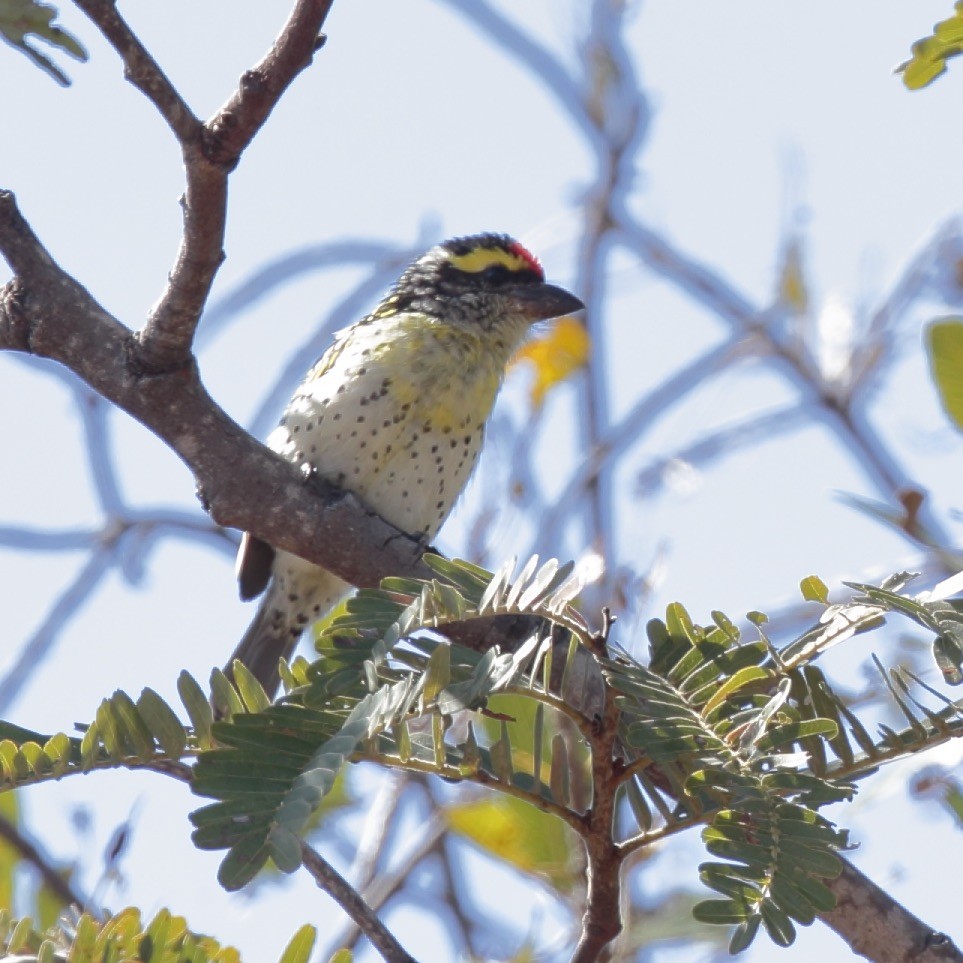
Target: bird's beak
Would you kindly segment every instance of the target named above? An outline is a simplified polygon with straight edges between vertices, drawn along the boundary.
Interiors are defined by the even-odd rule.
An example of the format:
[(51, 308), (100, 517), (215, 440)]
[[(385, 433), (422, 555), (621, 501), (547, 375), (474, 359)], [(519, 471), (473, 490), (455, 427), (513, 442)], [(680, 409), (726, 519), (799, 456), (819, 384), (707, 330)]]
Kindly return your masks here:
[(539, 321), (565, 316), (584, 310), (586, 306), (580, 299), (560, 287), (542, 282), (543, 283), (520, 285), (511, 292), (517, 310), (532, 323)]

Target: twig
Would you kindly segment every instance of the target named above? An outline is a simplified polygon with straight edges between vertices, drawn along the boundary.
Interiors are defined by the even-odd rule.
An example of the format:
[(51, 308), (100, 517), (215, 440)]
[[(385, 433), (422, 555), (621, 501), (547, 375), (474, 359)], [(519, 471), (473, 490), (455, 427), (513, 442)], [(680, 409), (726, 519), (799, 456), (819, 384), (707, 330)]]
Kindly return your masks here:
[(115, 468), (112, 460), (107, 428), (108, 406), (104, 399), (81, 382), (75, 380), (75, 403), (80, 410), (86, 444), (87, 461), (94, 488), (100, 502), (101, 509), (108, 515), (116, 515), (121, 511), (122, 502)]
[(196, 327), (224, 253), (228, 176), (291, 82), (311, 62), (321, 27), (334, 0), (299, 0), (276, 41), (260, 63), (243, 75), (238, 88), (207, 124), (200, 123), (109, 0), (76, 0), (78, 5), (98, 27), (124, 61), (126, 77), (155, 105), (177, 138), (183, 154), (186, 173), (186, 190), (183, 202), (184, 228), (180, 248), (165, 290), (138, 336), (140, 343), (139, 359), (144, 371), (159, 372), (175, 370), (192, 364), (191, 347)]
[(470, 954), (473, 948), (472, 936), (475, 924), (465, 907), (459, 889), (458, 880), (460, 873), (455, 870), (452, 855), (449, 850), (451, 840), (445, 837), (441, 837), (436, 841), (433, 851), (438, 858), (446, 897), (445, 904), (454, 918), (462, 939)]
[[(408, 781), (406, 774), (400, 771), (389, 771), (382, 780), (377, 794), (368, 809), (364, 825), (361, 832), (351, 869), (350, 876), (355, 886), (362, 890), (370, 884), (375, 875), (379, 860), (383, 853), (387, 837)], [(369, 903), (376, 911), (381, 904), (371, 904), (370, 898)]]
[[(823, 422), (840, 437), (846, 450), (853, 451), (857, 462), (879, 492), (892, 503), (900, 505), (900, 494), (906, 490), (917, 488), (880, 439), (864, 414), (864, 403), (854, 399), (846, 403), (829, 391), (811, 362), (783, 340), (768, 320), (767, 312), (758, 310), (719, 275), (683, 254), (639, 222), (626, 217), (618, 221), (617, 227), (627, 245), (657, 273), (671, 281), (730, 324), (742, 337), (751, 337), (762, 343), (774, 366), (800, 391), (804, 402), (811, 403)], [(919, 522), (941, 544), (950, 545), (949, 537), (924, 505)], [(910, 526), (901, 531), (910, 542), (920, 544)]]
[[(373, 912), (377, 912), (405, 886), (417, 866), (434, 853), (439, 842), (443, 837), (447, 829), (447, 823), (440, 814), (436, 814), (396, 866), (381, 873), (371, 886), (364, 889), (363, 899)], [(348, 927), (330, 943), (332, 950), (339, 948), (353, 948), (361, 936), (362, 928), (356, 925)]]
[(392, 260), (398, 251), (396, 246), (380, 241), (351, 240), (309, 245), (273, 259), (247, 276), (224, 294), (212, 300), (205, 308), (195, 342), (198, 348), (209, 346), (241, 312), (251, 308), (274, 291), (304, 275), (331, 267), (340, 267), (355, 263), (366, 266)]
[(702, 437), (685, 447), (661, 457), (636, 475), (635, 482), (636, 493), (643, 497), (653, 494), (662, 484), (668, 466), (680, 462), (697, 467), (704, 467), (761, 440), (769, 441), (781, 434), (793, 431), (809, 424), (809, 413), (797, 403), (750, 416), (734, 424), (728, 425)]
[(114, 561), (116, 545), (103, 545), (93, 551), (70, 585), (66, 587), (49, 611), (48, 615), (23, 646), (14, 663), (7, 671), (0, 683), (0, 716), (6, 715), (11, 705), (23, 691), (27, 680), (38, 663), (45, 658), (64, 624), (88, 599)]
[[(739, 351), (736, 339), (729, 339), (710, 349), (673, 375), (660, 382), (652, 391), (638, 400), (627, 414), (585, 455), (560, 494), (544, 514), (536, 527), (541, 539), (550, 538), (557, 541), (559, 527), (571, 514), (573, 502), (604, 465), (621, 455), (634, 443), (671, 407), (685, 399), (689, 393), (702, 386), (708, 378), (725, 369)], [(554, 552), (551, 542), (545, 551)]]
[(583, 132), (599, 149), (601, 145), (575, 84), (562, 63), (547, 49), (528, 36), (514, 23), (484, 0), (446, 0), (449, 6), (471, 21), (474, 25), (487, 34), (545, 84)]
[(118, 11), (114, 0), (75, 0), (76, 4), (97, 27), (121, 58), (124, 64), (125, 78), (146, 96), (156, 108), (181, 144), (200, 139), (202, 125), (157, 63), (135, 35)]
[(20, 854), (22, 858), (34, 866), (40, 874), (45, 886), (52, 891), (63, 904), (69, 907), (73, 906), (81, 909), (88, 906), (87, 899), (74, 888), (69, 880), (55, 868), (50, 858), (40, 850), (38, 846), (25, 836), (20, 828), (13, 824), (6, 816), (0, 815), (0, 837)]
[(364, 933), (373, 946), (388, 963), (418, 963), (409, 955), (361, 897), (321, 855), (306, 843), (301, 842), (302, 863), (315, 880), (318, 886), (335, 900)]
[[(606, 239), (612, 227), (615, 209), (619, 208), (632, 176), (632, 157), (647, 120), (644, 95), (640, 92), (622, 37), (625, 6), (606, 0), (596, 0), (591, 9), (591, 30), (582, 48), (586, 109), (602, 143), (595, 180), (585, 199), (585, 220), (576, 287), (586, 304), (585, 324), (593, 347), (580, 379), (580, 448), (587, 451), (594, 451), (609, 429), (608, 379), (605, 375), (607, 357), (603, 323), (604, 265), (609, 249)], [(610, 471), (605, 463), (585, 484), (589, 535), (594, 549), (606, 560), (611, 559), (614, 539)], [(595, 587), (596, 594), (607, 596), (611, 587), (607, 581), (613, 569), (606, 567), (606, 580)]]

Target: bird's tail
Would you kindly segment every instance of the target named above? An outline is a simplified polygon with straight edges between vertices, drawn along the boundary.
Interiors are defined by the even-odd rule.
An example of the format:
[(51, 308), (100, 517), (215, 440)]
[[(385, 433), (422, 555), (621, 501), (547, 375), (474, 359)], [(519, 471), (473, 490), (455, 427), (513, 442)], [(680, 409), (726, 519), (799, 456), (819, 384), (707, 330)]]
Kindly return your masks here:
[(281, 658), (290, 659), (303, 630), (303, 624), (291, 625), (282, 615), (272, 598), (273, 594), (270, 587), (262, 599), (254, 617), (234, 651), (224, 671), (230, 680), (234, 681), (233, 666), (235, 660), (240, 661), (258, 680), (269, 697), (274, 700), (280, 686), (279, 662)]
[(272, 701), (280, 688), (279, 662), (281, 658), (290, 659), (305, 628), (324, 616), (346, 592), (349, 586), (329, 572), (296, 560), (288, 566), (279, 583), (276, 571), (253, 619), (233, 653), (224, 672), (233, 681), (233, 662), (239, 659), (258, 680)]

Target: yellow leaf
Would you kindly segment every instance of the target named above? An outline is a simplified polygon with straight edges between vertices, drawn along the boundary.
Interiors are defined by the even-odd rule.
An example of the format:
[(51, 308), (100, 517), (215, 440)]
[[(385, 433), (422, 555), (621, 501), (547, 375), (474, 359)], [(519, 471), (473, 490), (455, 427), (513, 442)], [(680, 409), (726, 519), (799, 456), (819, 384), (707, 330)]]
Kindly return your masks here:
[(483, 798), (453, 805), (447, 809), (447, 819), (453, 831), (471, 840), (482, 849), (523, 872), (545, 877), (558, 889), (564, 892), (571, 890), (578, 875), (577, 860), (580, 853), (576, 834), (557, 817), (541, 812), (531, 805), (516, 798), (504, 796), (499, 798)]
[(564, 380), (585, 364), (589, 355), (590, 343), (585, 327), (581, 322), (571, 317), (563, 317), (554, 322), (544, 337), (532, 340), (523, 345), (514, 356), (512, 365), (528, 360), (534, 366), (535, 375), (530, 394), (532, 406), (537, 409), (541, 406), (548, 390)]
[(927, 331), (927, 345), (932, 375), (945, 411), (957, 429), (963, 430), (963, 324), (960, 319), (950, 317), (931, 323)]
[(794, 314), (799, 315), (805, 314), (809, 301), (808, 291), (804, 271), (803, 259), (801, 246), (798, 239), (791, 239), (785, 249), (780, 272), (778, 295), (778, 300), (783, 304), (789, 307)]

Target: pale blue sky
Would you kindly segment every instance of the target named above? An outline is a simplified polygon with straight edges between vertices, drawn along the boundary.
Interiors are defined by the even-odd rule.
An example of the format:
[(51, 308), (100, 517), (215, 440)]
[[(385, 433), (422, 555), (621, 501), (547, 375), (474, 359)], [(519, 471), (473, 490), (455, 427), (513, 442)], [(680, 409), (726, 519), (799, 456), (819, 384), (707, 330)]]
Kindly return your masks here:
[[(915, 39), (952, 11), (950, 0), (806, 4), (777, 0), (650, 0), (634, 6), (628, 40), (654, 113), (630, 205), (654, 228), (762, 305), (771, 298), (780, 242), (795, 209), (804, 211), (813, 300), (837, 296), (850, 306), (877, 302), (940, 223), (958, 213), (963, 65), (925, 91), (910, 96), (890, 71)], [(508, 231), (528, 241), (558, 283), (572, 283), (578, 222), (574, 204), (591, 174), (591, 155), (547, 90), (440, 0), (336, 0), (327, 28), (329, 43), (277, 109), (232, 179), (227, 254), (215, 293), (222, 294), (264, 264), (304, 245), (355, 238), (404, 244), (482, 230)], [(747, 369), (718, 379), (688, 400), (632, 454), (618, 479), (624, 553), (641, 570), (668, 540), (666, 575), (643, 619), (679, 598), (699, 617), (715, 607), (736, 615), (789, 600), (800, 578), (816, 571), (827, 581), (903, 568), (912, 557), (907, 545), (842, 506), (833, 491), (870, 492), (855, 464), (814, 429), (780, 438), (709, 471), (690, 494), (674, 491), (654, 503), (631, 501), (632, 477), (651, 458), (750, 408), (793, 399), (773, 376)], [(6, 133), (0, 141), (0, 186), (15, 190), (22, 210), (54, 255), (120, 319), (136, 328), (161, 290), (179, 240), (181, 173), (173, 139), (143, 97), (123, 82), (117, 59), (73, 8), (65, 7), (61, 20), (91, 49), (91, 63), (67, 67), (75, 85), (65, 92), (7, 48), (0, 49), (0, 92)], [(91, 719), (101, 696), (116, 687), (135, 693), (148, 683), (173, 700), (175, 675), (185, 666), (201, 680), (229, 651), (252, 612), (237, 601), (229, 557), (168, 542), (149, 559), (141, 587), (133, 592), (114, 575), (60, 638), (54, 654), (11, 710), (17, 723), (47, 731)], [(305, 877), (255, 904), (221, 893), (214, 879), (219, 855), (194, 852), (185, 815), (198, 801), (159, 776), (110, 774), (35, 789), (27, 795), (32, 818), (64, 858), (76, 854), (64, 816), (75, 802), (91, 804), (101, 837), (139, 801), (139, 824), (122, 901), (187, 913), (192, 926), (235, 941), (255, 959), (273, 959), (299, 924), (330, 910)], [(97, 522), (69, 395), (59, 383), (0, 355), (0, 428), (6, 452), (0, 525), (19, 521), (51, 529)], [(239, 74), (260, 56), (286, 15), (282, 0), (239, 6), (226, 0), (129, 1), (120, 7), (197, 112), (206, 117), (225, 99)], [(248, 421), (289, 355), (324, 318), (327, 308), (362, 275), (356, 270), (309, 274), (255, 306), (202, 353), (202, 372), (213, 395), (238, 421)], [(614, 413), (724, 334), (720, 324), (625, 257), (613, 273), (608, 315)], [(938, 926), (953, 926), (958, 914), (945, 881), (959, 864), (959, 835), (935, 809), (909, 807), (897, 777), (891, 795), (859, 809), (856, 863)], [(913, 327), (907, 329), (905, 354), (872, 412), (901, 456), (921, 468), (943, 518), (958, 505), (961, 447), (938, 413)], [(0, 666), (38, 625), (82, 558), (0, 552), (6, 642)], [(134, 505), (196, 507), (190, 475), (164, 447), (123, 415), (110, 420), (126, 496)], [(578, 0), (500, 4), (571, 65), (580, 24)], [(841, 958), (842, 944), (817, 924), (787, 953), (759, 940), (752, 961)], [(543, 462), (548, 471), (573, 444), (572, 398), (564, 390), (551, 402)], [(457, 552), (472, 516), (470, 493), (443, 534), (442, 545)], [(680, 875), (695, 883), (696, 840), (673, 848)], [(505, 401), (520, 418), (524, 383), (514, 377)], [(390, 920), (404, 940), (416, 927), (408, 909)], [(865, 644), (843, 663), (851, 673), (869, 654)], [(530, 915), (525, 907), (512, 918), (522, 934)], [(502, 554), (528, 549), (505, 536)]]

